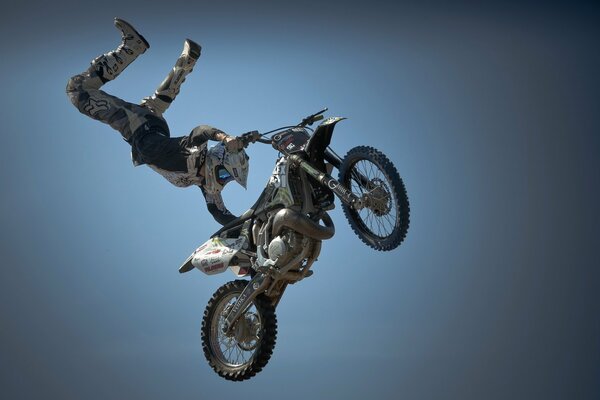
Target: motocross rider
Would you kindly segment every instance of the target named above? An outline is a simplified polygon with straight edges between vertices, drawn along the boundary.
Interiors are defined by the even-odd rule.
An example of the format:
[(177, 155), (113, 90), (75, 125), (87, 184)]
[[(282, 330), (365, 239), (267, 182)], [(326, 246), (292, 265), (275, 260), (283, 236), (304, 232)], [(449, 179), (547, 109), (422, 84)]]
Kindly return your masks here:
[[(149, 44), (130, 24), (116, 17), (113, 23), (122, 33), (122, 42), (116, 49), (94, 59), (87, 70), (70, 78), (66, 90), (71, 101), (81, 113), (107, 124), (121, 133), (122, 137), (131, 145), (132, 160), (135, 166), (146, 164), (176, 186), (185, 187), (196, 185), (202, 190), (209, 211), (217, 222), (223, 225), (236, 218), (226, 208), (221, 195), (222, 188), (233, 179), (245, 188), (248, 174), (248, 157), (243, 149), (242, 141), (214, 127), (203, 125), (195, 127), (188, 136), (171, 138), (167, 123), (162, 115), (176, 97), (185, 78), (192, 70), (201, 53), (201, 46), (186, 38), (182, 53), (165, 79), (151, 96), (143, 99), (140, 105), (130, 103), (99, 90), (102, 85), (114, 79), (131, 63), (149, 48)], [(209, 149), (207, 145), (209, 140), (221, 142)]]

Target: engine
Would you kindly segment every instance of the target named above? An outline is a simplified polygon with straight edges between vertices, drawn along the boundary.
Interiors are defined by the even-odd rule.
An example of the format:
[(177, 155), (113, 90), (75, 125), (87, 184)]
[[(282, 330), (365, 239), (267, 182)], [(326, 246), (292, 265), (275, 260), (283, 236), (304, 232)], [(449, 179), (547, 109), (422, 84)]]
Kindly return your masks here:
[(269, 244), (268, 249), (268, 258), (274, 261), (277, 260), (277, 265), (285, 265), (295, 257), (300, 254), (303, 249), (303, 243), (304, 236), (289, 229), (284, 229), (281, 234), (273, 238)]
[(275, 267), (282, 273), (301, 269), (312, 264), (318, 255), (321, 241), (332, 237), (334, 233), (334, 226), (329, 216), (325, 213), (318, 218), (324, 222), (324, 226), (320, 225), (317, 220), (313, 220), (299, 212), (288, 208), (284, 208), (268, 215), (267, 221), (255, 223), (252, 229), (252, 235), (257, 247), (256, 269), (260, 267)]

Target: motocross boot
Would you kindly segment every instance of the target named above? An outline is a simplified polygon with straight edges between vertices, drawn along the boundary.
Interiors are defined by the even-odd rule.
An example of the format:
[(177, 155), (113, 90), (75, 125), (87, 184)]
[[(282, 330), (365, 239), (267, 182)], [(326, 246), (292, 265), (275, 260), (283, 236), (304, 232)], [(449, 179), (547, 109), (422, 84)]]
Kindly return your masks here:
[(94, 59), (91, 64), (91, 69), (94, 69), (103, 83), (113, 80), (130, 64), (140, 55), (144, 53), (150, 46), (143, 36), (138, 33), (129, 23), (119, 18), (115, 18), (114, 23), (116, 28), (121, 31), (122, 38), (122, 42), (116, 49)]
[(152, 96), (144, 98), (141, 104), (149, 109), (157, 115), (162, 115), (167, 109), (173, 101), (179, 92), (181, 84), (185, 81), (185, 78), (192, 70), (201, 53), (201, 46), (189, 39), (185, 39), (182, 55), (180, 55), (173, 68), (156, 90)]

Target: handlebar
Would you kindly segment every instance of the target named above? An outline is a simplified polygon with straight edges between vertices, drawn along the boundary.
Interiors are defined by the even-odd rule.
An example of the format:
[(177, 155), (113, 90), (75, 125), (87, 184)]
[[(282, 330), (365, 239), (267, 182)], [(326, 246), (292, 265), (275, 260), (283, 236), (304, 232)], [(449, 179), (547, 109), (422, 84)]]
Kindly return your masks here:
[(305, 117), (299, 125), (299, 126), (304, 127), (308, 125), (312, 125), (315, 122), (319, 120), (323, 119), (323, 115), (321, 115), (329, 109), (326, 107), (320, 111), (307, 117)]
[[(264, 135), (281, 130), (287, 128), (293, 128), (293, 126), (279, 128), (262, 134), (255, 130), (247, 132), (242, 134), (238, 136), (238, 140), (240, 140), (244, 148), (248, 147), (248, 144), (258, 142), (266, 144), (271, 144), (271, 139), (263, 138)], [(329, 109), (326, 107), (318, 112), (310, 115), (302, 119), (302, 121), (295, 127), (304, 127), (312, 125), (314, 122), (324, 119), (323, 114)]]

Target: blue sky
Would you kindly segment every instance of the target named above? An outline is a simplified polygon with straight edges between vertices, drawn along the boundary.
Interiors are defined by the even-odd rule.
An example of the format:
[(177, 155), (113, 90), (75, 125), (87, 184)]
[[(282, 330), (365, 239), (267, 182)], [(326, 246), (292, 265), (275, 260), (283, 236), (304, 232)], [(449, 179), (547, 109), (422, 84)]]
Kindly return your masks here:
[[(194, 398), (252, 396), (264, 398), (344, 398), (419, 399), (596, 398), (600, 368), (597, 260), (599, 184), (598, 93), (597, 6), (566, 6), (434, 4), (410, 6), (399, 3), (229, 2), (219, 5), (147, 2), (89, 4), (58, 1), (49, 6), (29, 1), (6, 9), (2, 27), (3, 140), (0, 174), (3, 266), (0, 272), (0, 383), (9, 398)], [(332, 212), (337, 236), (325, 243), (313, 277), (289, 288), (278, 309), (279, 334), (273, 357), (262, 373), (246, 383), (227, 383), (211, 371), (202, 354), (199, 331), (204, 306), (214, 291), (234, 276), (228, 273), (208, 278), (197, 271), (178, 275), (179, 264), (218, 228), (206, 209), (199, 189), (177, 189), (147, 167), (132, 167), (127, 146), (115, 131), (76, 112), (63, 91), (69, 77), (85, 69), (92, 58), (117, 46), (119, 37), (111, 22), (116, 15), (130, 21), (149, 41), (152, 47), (104, 90), (134, 103), (152, 92), (173, 65), (187, 36), (203, 44), (202, 57), (166, 116), (173, 135), (185, 135), (197, 124), (211, 124), (233, 135), (255, 129), (263, 131), (291, 123), (327, 105), (329, 114), (349, 117), (337, 125), (332, 144), (340, 155), (357, 145), (372, 145), (387, 154), (403, 176), (411, 203), (411, 226), (405, 243), (394, 252), (379, 253), (363, 245), (352, 233), (339, 207)], [(236, 214), (254, 204), (273, 167), (276, 154), (269, 146), (250, 147), (251, 167), (247, 191), (229, 184), (223, 195), (228, 206)]]

